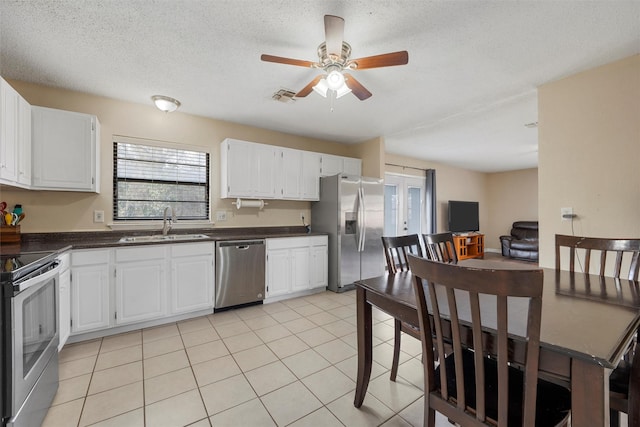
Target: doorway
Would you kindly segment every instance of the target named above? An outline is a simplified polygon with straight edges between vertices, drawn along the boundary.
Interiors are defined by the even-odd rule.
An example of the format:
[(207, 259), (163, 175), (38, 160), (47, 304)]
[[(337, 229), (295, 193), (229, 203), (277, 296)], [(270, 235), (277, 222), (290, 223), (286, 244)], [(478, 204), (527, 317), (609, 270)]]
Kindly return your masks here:
[(384, 236), (398, 236), (412, 234), (421, 234), (426, 229), (425, 206), (425, 178), (416, 176), (403, 175), (388, 173), (385, 174), (384, 207)]

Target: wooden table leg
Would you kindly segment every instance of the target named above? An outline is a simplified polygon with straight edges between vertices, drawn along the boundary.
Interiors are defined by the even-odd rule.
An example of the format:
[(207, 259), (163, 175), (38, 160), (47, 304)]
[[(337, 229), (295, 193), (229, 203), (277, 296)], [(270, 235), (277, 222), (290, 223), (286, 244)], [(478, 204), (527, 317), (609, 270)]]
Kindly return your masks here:
[(354, 406), (358, 408), (362, 405), (367, 390), (372, 368), (372, 307), (366, 300), (366, 291), (357, 286), (357, 299), (356, 303), (357, 309), (357, 333), (358, 361), (357, 382), (354, 402)]
[(578, 359), (572, 359), (571, 366), (571, 378), (572, 408), (571, 423), (572, 427), (587, 427), (598, 426), (609, 427), (609, 387), (608, 382), (609, 372), (604, 368), (592, 362), (582, 361)]

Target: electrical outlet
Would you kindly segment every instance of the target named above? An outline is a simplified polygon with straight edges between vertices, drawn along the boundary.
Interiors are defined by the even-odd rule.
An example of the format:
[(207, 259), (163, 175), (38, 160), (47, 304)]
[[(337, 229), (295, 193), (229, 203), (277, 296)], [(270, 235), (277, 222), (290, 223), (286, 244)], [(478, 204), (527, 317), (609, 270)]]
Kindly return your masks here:
[(104, 211), (102, 210), (94, 210), (94, 223), (103, 223), (104, 221)]
[(227, 219), (227, 212), (225, 211), (216, 211), (216, 221), (226, 221)]
[(563, 207), (565, 208), (561, 208), (561, 220), (563, 221), (567, 221), (571, 220), (576, 217), (575, 216), (573, 212), (573, 208), (571, 207)]
[(305, 219), (305, 212), (302, 212), (301, 210), (300, 214), (300, 218), (303, 222)]

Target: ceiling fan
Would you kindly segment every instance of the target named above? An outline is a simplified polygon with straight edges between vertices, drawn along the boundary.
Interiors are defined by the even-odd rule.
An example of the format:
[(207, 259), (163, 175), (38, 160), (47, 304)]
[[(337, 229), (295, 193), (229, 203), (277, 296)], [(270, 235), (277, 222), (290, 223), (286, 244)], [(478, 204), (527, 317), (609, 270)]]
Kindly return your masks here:
[(310, 68), (316, 68), (324, 70), (324, 74), (319, 75), (294, 96), (299, 97), (306, 97), (312, 90), (326, 97), (329, 90), (335, 91), (336, 99), (350, 92), (361, 100), (367, 99), (373, 95), (350, 74), (344, 71), (352, 71), (408, 64), (408, 51), (401, 51), (355, 59), (350, 59), (351, 51), (351, 46), (343, 40), (344, 32), (344, 19), (340, 17), (331, 15), (324, 15), (325, 41), (317, 49), (319, 61), (315, 62), (288, 58), (264, 54), (260, 56), (262, 61), (286, 64)]

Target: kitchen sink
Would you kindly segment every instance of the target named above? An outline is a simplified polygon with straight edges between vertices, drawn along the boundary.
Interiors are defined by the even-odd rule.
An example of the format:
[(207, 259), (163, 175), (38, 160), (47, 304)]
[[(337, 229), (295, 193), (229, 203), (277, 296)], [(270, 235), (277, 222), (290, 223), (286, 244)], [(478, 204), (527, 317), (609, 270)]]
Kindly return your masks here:
[(164, 235), (130, 236), (123, 237), (118, 241), (121, 243), (129, 243), (152, 242), (180, 241), (188, 240), (192, 240), (205, 239), (210, 237), (203, 234), (170, 234), (168, 235)]

